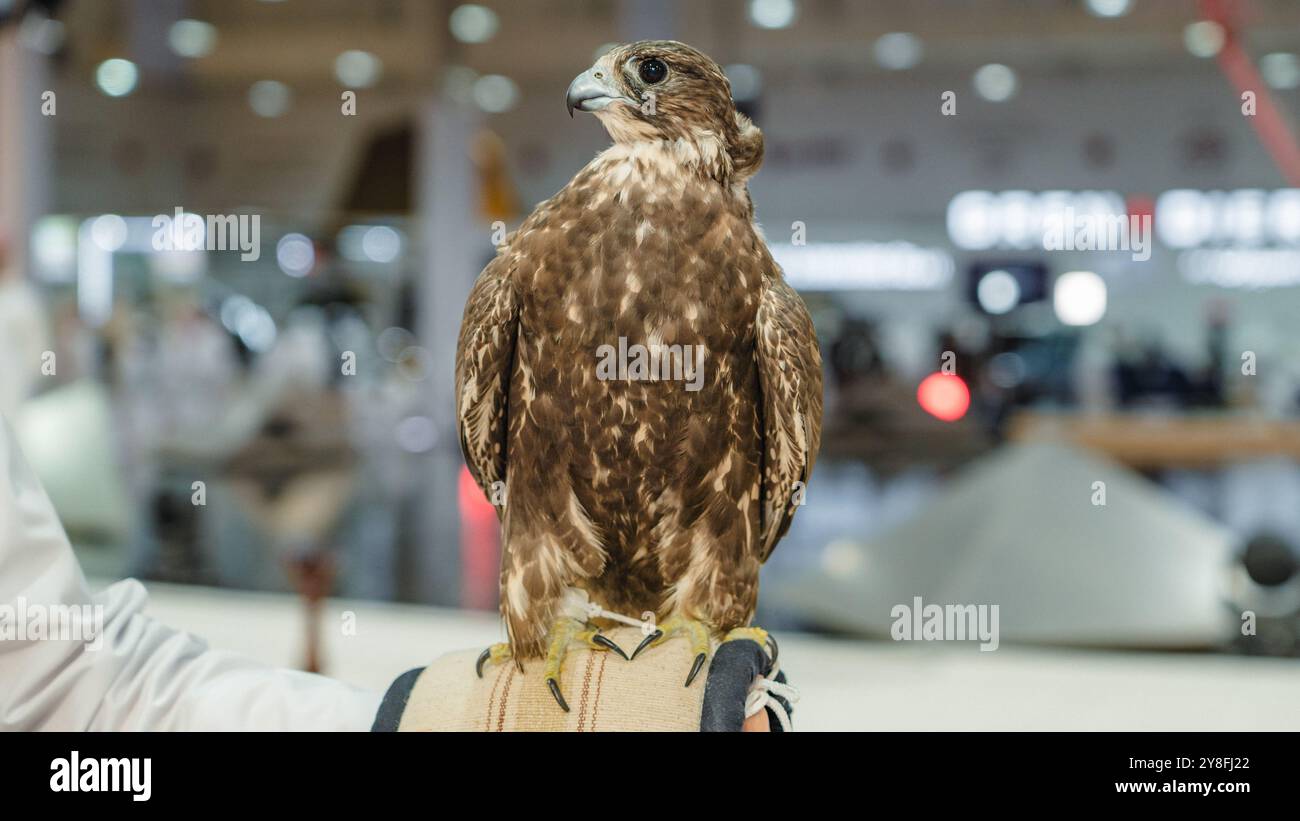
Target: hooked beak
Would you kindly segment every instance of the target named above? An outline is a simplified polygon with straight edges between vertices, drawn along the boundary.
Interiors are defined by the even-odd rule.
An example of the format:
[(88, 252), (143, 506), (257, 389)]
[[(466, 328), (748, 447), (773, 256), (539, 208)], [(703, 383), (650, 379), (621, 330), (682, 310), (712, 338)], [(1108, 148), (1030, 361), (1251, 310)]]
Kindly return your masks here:
[(575, 78), (569, 87), (566, 96), (566, 105), (571, 118), (575, 109), (587, 112), (594, 112), (605, 108), (616, 101), (629, 101), (609, 80), (604, 69), (593, 67)]

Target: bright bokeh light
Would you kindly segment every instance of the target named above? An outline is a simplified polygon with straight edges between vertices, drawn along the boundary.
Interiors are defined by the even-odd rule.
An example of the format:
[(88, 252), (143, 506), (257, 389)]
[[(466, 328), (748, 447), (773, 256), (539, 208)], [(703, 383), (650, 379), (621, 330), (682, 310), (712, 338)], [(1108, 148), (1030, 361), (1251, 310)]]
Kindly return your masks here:
[(962, 418), (970, 407), (970, 392), (964, 381), (958, 375), (936, 372), (926, 377), (918, 387), (917, 400), (923, 410), (942, 421), (953, 422)]
[(1155, 211), (1156, 227), (1162, 242), (1173, 248), (1191, 248), (1206, 242), (1212, 238), (1218, 221), (1214, 202), (1200, 192), (1189, 189), (1174, 189), (1165, 192), (1158, 198)]
[(749, 19), (756, 26), (767, 29), (780, 29), (788, 27), (793, 24), (798, 14), (798, 9), (794, 0), (750, 0), (748, 8)]
[(450, 15), (449, 22), (451, 33), (458, 41), (466, 43), (484, 43), (491, 39), (496, 33), (499, 27), (499, 19), (496, 13), (487, 7), (476, 4), (464, 4), (454, 9)]
[(1085, 7), (1090, 14), (1099, 17), (1111, 18), (1125, 15), (1131, 10), (1132, 0), (1085, 0)]
[(1085, 326), (1094, 324), (1102, 319), (1107, 309), (1107, 288), (1104, 280), (1096, 273), (1089, 271), (1075, 271), (1062, 274), (1056, 281), (1053, 294), (1053, 308), (1059, 320), (1064, 324), (1072, 326)]
[(1187, 25), (1184, 30), (1184, 43), (1189, 52), (1199, 58), (1210, 58), (1216, 56), (1221, 50), (1226, 40), (1226, 34), (1223, 26), (1214, 21), (1202, 20)]
[(362, 237), (362, 248), (364, 256), (371, 261), (381, 263), (389, 263), (395, 260), (401, 252), (402, 242), (400, 234), (392, 228), (387, 226), (374, 226), (366, 229)]
[(113, 97), (122, 97), (131, 93), (137, 85), (139, 76), (137, 67), (133, 62), (119, 58), (111, 58), (100, 63), (96, 70), (95, 80), (98, 87), (104, 94)]
[(182, 19), (172, 24), (168, 33), (168, 43), (173, 52), (182, 57), (193, 59), (203, 57), (211, 53), (215, 47), (217, 38), (217, 28), (210, 23), (192, 19)]
[(980, 305), (986, 312), (996, 315), (1007, 314), (1020, 303), (1021, 289), (1018, 280), (1006, 270), (997, 269), (985, 273), (977, 284), (977, 298)]
[(296, 278), (304, 277), (311, 272), (315, 264), (315, 249), (310, 239), (299, 233), (290, 233), (281, 238), (277, 245), (276, 257), (277, 263), (283, 272)]
[(360, 50), (349, 50), (340, 54), (336, 59), (334, 65), (335, 76), (342, 85), (351, 88), (368, 88), (377, 83), (382, 74), (382, 61), (372, 53)]
[(1296, 54), (1285, 52), (1274, 52), (1266, 55), (1260, 59), (1259, 65), (1262, 76), (1270, 87), (1281, 90), (1288, 90), (1300, 87), (1300, 59)]
[(75, 274), (77, 255), (77, 223), (68, 217), (51, 217), (42, 218), (36, 225), (32, 237), (32, 253), (44, 278), (60, 281), (70, 278)]
[(118, 250), (126, 243), (128, 235), (128, 227), (124, 219), (116, 214), (105, 214), (95, 219), (91, 227), (91, 236), (95, 244), (104, 251), (114, 252)]
[(894, 32), (883, 35), (875, 41), (873, 52), (877, 63), (886, 69), (895, 70), (904, 70), (912, 68), (920, 62), (923, 51), (920, 39), (913, 34), (902, 32)]
[(977, 93), (983, 98), (992, 102), (1004, 102), (1014, 96), (1018, 87), (1018, 79), (1015, 71), (1006, 65), (994, 63), (983, 66), (976, 71), (973, 77), (973, 85)]
[(292, 101), (292, 93), (288, 86), (281, 82), (272, 80), (263, 80), (255, 83), (250, 87), (248, 98), (250, 107), (260, 116), (267, 118), (274, 118), (283, 115), (288, 109)]
[(484, 111), (490, 113), (501, 113), (512, 109), (517, 103), (519, 96), (518, 86), (509, 78), (502, 75), (490, 74), (478, 78), (474, 83), (472, 93), (474, 102)]
[(1000, 230), (999, 225), (995, 217), (995, 197), (992, 192), (979, 190), (961, 192), (954, 196), (949, 205), (947, 213), (947, 225), (949, 236), (958, 247), (970, 250), (981, 250), (989, 248), (997, 243)]

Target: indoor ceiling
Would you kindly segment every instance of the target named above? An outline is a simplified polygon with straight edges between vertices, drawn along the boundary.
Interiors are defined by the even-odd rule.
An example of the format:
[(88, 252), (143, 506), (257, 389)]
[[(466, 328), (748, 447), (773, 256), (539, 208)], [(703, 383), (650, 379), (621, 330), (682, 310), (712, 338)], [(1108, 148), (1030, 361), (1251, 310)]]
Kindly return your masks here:
[[(1184, 48), (1183, 28), (1201, 15), (1202, 0), (1135, 0), (1122, 18), (1106, 19), (1087, 13), (1084, 0), (795, 0), (798, 15), (790, 27), (767, 31), (747, 21), (747, 1), (677, 2), (634, 0), (484, 0), (496, 14), (500, 26), (488, 43), (458, 43), (448, 31), (448, 17), (460, 3), (443, 0), (136, 0), (67, 0), (61, 13), (67, 27), (67, 66), (87, 72), (106, 57), (127, 55), (142, 66), (145, 82), (165, 86), (168, 78), (183, 78), (188, 87), (243, 85), (268, 77), (302, 88), (335, 86), (331, 65), (342, 51), (360, 48), (382, 60), (384, 84), (421, 86), (436, 81), (440, 67), (456, 65), (511, 76), (522, 84), (566, 78), (589, 62), (597, 46), (652, 27), (700, 45), (722, 61), (760, 64), (772, 79), (812, 72), (855, 75), (884, 72), (873, 59), (872, 44), (885, 32), (908, 32), (918, 37), (924, 51), (916, 73), (964, 69), (994, 60), (1032, 71), (1183, 70), (1197, 61)], [(1300, 4), (1292, 0), (1223, 1), (1240, 23), (1250, 51), (1300, 50)], [(171, 23), (188, 17), (213, 24), (217, 43), (208, 55), (193, 60), (177, 57), (166, 45)]]

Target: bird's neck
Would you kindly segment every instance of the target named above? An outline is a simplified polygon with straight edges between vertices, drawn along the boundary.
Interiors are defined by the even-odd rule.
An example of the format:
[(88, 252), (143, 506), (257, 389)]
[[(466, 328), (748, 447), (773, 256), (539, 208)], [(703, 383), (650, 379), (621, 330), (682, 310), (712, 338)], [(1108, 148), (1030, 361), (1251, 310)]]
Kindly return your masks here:
[(694, 176), (710, 179), (726, 185), (732, 175), (732, 163), (722, 138), (712, 132), (697, 131), (674, 138), (644, 138), (618, 141), (603, 153), (599, 160), (613, 164), (626, 164), (642, 176)]

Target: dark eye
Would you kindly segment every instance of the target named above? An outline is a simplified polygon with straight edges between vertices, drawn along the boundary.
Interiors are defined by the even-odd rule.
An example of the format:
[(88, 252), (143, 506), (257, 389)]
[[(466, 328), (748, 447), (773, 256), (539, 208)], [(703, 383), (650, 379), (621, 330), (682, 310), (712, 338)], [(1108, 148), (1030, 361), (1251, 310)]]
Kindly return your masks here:
[(648, 58), (640, 62), (638, 69), (639, 75), (642, 81), (650, 85), (656, 84), (662, 81), (666, 76), (668, 69), (667, 65), (661, 60), (657, 58)]

